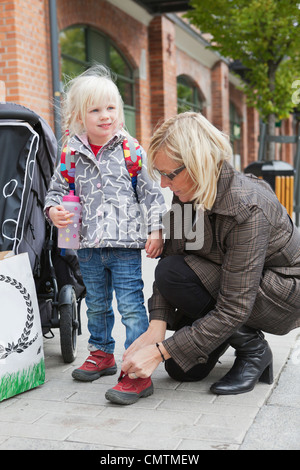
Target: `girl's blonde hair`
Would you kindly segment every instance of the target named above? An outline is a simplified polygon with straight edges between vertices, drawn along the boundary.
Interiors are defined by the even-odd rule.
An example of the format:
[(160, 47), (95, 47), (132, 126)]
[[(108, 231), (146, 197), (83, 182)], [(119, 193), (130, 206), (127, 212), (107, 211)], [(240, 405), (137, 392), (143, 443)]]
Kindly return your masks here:
[(195, 204), (202, 204), (205, 209), (211, 209), (216, 198), (218, 177), (224, 160), (229, 160), (232, 156), (232, 149), (228, 137), (221, 132), (210, 123), (204, 116), (199, 113), (191, 112), (185, 112), (169, 119), (158, 128), (151, 139), (149, 149), (147, 153), (148, 161), (148, 169), (151, 176), (155, 179), (155, 160), (158, 151), (162, 151), (172, 160), (177, 162), (179, 166), (184, 164), (193, 182), (193, 199)]
[(85, 132), (85, 118), (88, 107), (96, 105), (116, 104), (118, 114), (117, 121), (117, 128), (122, 129), (124, 121), (123, 101), (116, 85), (113, 80), (111, 72), (106, 66), (98, 64), (93, 66), (78, 76), (70, 80), (66, 87), (62, 102), (62, 123), (63, 127), (71, 137), (76, 134), (81, 134)]

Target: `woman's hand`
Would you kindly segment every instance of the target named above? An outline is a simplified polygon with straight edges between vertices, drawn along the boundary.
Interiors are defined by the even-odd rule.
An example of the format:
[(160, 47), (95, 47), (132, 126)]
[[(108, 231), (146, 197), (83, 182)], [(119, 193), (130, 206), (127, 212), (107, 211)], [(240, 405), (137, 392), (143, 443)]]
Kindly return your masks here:
[(58, 206), (53, 206), (49, 208), (49, 213), (48, 211), (49, 216), (53, 223), (57, 228), (63, 228), (72, 223), (71, 219), (74, 215), (74, 213), (70, 213), (69, 211), (65, 210), (63, 206), (61, 205), (56, 205)]
[(149, 325), (148, 330), (135, 340), (124, 353), (123, 357), (123, 361), (128, 360), (129, 357), (139, 350), (149, 345), (152, 345), (163, 340), (165, 338), (166, 328), (166, 322), (158, 320), (152, 320)]
[[(160, 349), (167, 360), (170, 356), (160, 342), (165, 338), (166, 328), (166, 322), (158, 320), (152, 320), (147, 331), (134, 341), (130, 347), (125, 352), (123, 356), (123, 362), (121, 367), (122, 371), (128, 374), (135, 374), (135, 378), (140, 377), (144, 378), (150, 376), (162, 360), (162, 357), (159, 350), (156, 345), (156, 343), (160, 343)], [(134, 378), (133, 376), (129, 378)]]
[(145, 378), (150, 376), (157, 367), (162, 360), (160, 353), (156, 345), (150, 345), (145, 347), (130, 355), (122, 364), (121, 368), (123, 372), (128, 374), (131, 379), (130, 374), (134, 374), (134, 378), (138, 377)]

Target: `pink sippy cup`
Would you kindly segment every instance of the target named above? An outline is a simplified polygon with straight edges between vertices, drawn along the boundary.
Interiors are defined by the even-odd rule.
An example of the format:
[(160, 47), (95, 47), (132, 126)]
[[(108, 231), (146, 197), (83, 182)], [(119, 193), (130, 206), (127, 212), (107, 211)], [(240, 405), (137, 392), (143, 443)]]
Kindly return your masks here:
[(58, 248), (79, 249), (80, 228), (81, 218), (81, 210), (82, 210), (79, 197), (74, 195), (74, 191), (70, 190), (69, 194), (64, 196), (62, 203), (63, 207), (71, 213), (75, 213), (72, 219), (73, 223), (68, 225), (64, 228), (58, 229)]

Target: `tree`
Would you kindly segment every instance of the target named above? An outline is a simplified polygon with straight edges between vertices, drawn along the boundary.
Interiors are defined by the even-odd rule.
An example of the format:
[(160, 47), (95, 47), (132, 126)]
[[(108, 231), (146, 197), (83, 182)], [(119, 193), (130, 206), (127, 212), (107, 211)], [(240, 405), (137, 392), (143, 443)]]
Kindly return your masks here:
[[(211, 2), (203, 2), (203, 0), (191, 0), (190, 4), (192, 9), (187, 12), (186, 17), (203, 33), (209, 33), (211, 37), (211, 48), (216, 50), (229, 59), (241, 61), (245, 70), (243, 90), (246, 96), (248, 105), (257, 108), (262, 119), (267, 125), (267, 135), (275, 135), (275, 125), (278, 120), (288, 118), (295, 106), (292, 96), (295, 91), (292, 87), (295, 80), (300, 79), (300, 36), (299, 32), (300, 16), (300, 5), (299, 0), (215, 0)], [(267, 150), (266, 160), (274, 160), (275, 152), (275, 143), (270, 143)]]

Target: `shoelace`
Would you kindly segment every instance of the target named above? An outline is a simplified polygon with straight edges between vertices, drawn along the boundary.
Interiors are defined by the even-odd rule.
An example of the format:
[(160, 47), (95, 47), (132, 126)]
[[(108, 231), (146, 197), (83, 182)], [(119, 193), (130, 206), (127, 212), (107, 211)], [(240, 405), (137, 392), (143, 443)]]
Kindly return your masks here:
[(124, 378), (125, 378), (127, 374), (121, 370), (120, 375), (118, 379), (118, 383), (119, 382)]

